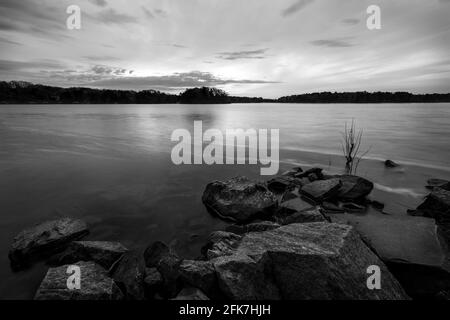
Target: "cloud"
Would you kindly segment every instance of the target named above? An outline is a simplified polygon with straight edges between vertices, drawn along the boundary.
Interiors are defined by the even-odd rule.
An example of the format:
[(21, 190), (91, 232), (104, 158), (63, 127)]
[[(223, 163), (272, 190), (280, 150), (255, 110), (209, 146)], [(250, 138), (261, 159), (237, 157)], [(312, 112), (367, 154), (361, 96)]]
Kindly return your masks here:
[(0, 42), (11, 44), (16, 45), (22, 45), (24, 44), (14, 41), (1, 37), (0, 38)]
[(314, 0), (297, 0), (297, 1), (287, 8), (282, 11), (282, 16), (286, 17), (287, 16), (291, 15), (303, 9), (310, 4), (314, 2)]
[(0, 62), (0, 72), (20, 71), (27, 70), (48, 69), (60, 69), (66, 66), (57, 61), (48, 59), (42, 60), (25, 61), (9, 60), (5, 60), (1, 59)]
[(126, 14), (120, 13), (115, 10), (111, 8), (110, 9), (104, 10), (97, 14), (94, 18), (95, 19), (105, 24), (123, 24), (136, 23), (137, 19), (136, 18)]
[(88, 1), (95, 5), (101, 7), (106, 7), (108, 4), (106, 0), (90, 0)]
[(264, 59), (265, 57), (265, 52), (269, 49), (258, 49), (260, 50), (243, 51), (229, 52), (225, 52), (219, 53), (219, 57), (218, 55), (217, 58), (227, 60), (251, 59)]
[(217, 86), (231, 84), (254, 84), (277, 83), (272, 81), (240, 79), (225, 79), (215, 76), (211, 73), (207, 72), (193, 71), (192, 72), (180, 73), (174, 73), (169, 75), (140, 77), (118, 77), (91, 82), (86, 85), (95, 87), (132, 89), (139, 90), (152, 88), (156, 89), (169, 91), (180, 90), (191, 87), (211, 86)]
[(316, 46), (326, 47), (339, 48), (350, 47), (354, 46), (353, 44), (349, 42), (345, 39), (323, 39), (319, 40), (311, 41), (310, 43)]
[(346, 25), (355, 25), (359, 23), (360, 21), (359, 19), (353, 18), (346, 18), (348, 19), (343, 19), (341, 22)]
[(84, 56), (83, 58), (87, 59), (87, 60), (95, 62), (110, 61), (119, 61), (120, 59), (116, 57), (110, 56), (105, 56), (102, 55), (98, 56)]

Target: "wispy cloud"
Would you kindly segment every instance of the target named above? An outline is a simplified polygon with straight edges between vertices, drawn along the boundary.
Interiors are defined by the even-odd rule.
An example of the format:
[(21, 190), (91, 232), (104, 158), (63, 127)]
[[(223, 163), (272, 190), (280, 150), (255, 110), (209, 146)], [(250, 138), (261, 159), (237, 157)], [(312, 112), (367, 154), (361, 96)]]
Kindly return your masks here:
[(261, 49), (257, 50), (244, 51), (226, 52), (221, 52), (217, 57), (217, 58), (227, 60), (251, 59), (263, 59), (265, 58), (265, 54), (268, 49)]
[(326, 47), (339, 48), (351, 47), (355, 45), (351, 43), (348, 40), (344, 39), (321, 39), (319, 40), (311, 41), (311, 45), (312, 44), (316, 46)]
[(135, 17), (122, 13), (117, 12), (115, 9), (109, 8), (111, 9), (104, 10), (94, 16), (94, 19), (106, 24), (124, 24), (135, 23), (138, 21)]
[(343, 19), (341, 22), (346, 25), (355, 25), (359, 23), (360, 21), (359, 19), (353, 18), (346, 18), (348, 19)]
[(90, 0), (88, 1), (95, 5), (101, 7), (106, 7), (108, 4), (106, 0)]
[(314, 0), (297, 0), (296, 2), (282, 11), (282, 16), (286, 17), (287, 16), (291, 15), (303, 9), (307, 6), (314, 2)]

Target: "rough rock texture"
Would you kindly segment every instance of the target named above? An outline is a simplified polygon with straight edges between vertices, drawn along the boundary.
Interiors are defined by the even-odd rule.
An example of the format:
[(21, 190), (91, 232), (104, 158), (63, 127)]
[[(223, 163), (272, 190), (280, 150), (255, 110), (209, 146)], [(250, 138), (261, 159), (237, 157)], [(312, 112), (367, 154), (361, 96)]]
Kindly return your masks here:
[(338, 198), (346, 200), (355, 200), (363, 198), (370, 194), (374, 187), (373, 183), (370, 181), (361, 177), (350, 175), (343, 175), (339, 176), (336, 176), (336, 178), (341, 179), (342, 185), (339, 191)]
[(342, 184), (340, 179), (334, 178), (334, 179), (315, 181), (302, 187), (301, 193), (314, 200), (319, 201), (323, 201), (330, 198), (334, 197), (338, 194)]
[(282, 193), (290, 189), (295, 186), (296, 182), (296, 179), (292, 177), (288, 176), (279, 176), (272, 179), (267, 182), (267, 186), (270, 191), (276, 193)]
[(200, 289), (208, 295), (212, 296), (217, 289), (218, 285), (214, 267), (212, 263), (208, 261), (184, 260), (180, 265), (180, 277), (184, 284), (195, 287)]
[(112, 276), (113, 278), (124, 294), (127, 300), (144, 300), (145, 296), (144, 284), (145, 270), (145, 264), (142, 255), (136, 252), (130, 251), (123, 255), (120, 261), (114, 267), (112, 271)]
[[(211, 260), (215, 267), (221, 290), (228, 298), (236, 300), (274, 299), (291, 299), (295, 300), (310, 299), (404, 299), (408, 298), (402, 288), (375, 254), (363, 243), (358, 235), (351, 226), (329, 223), (311, 223), (309, 224), (293, 224), (285, 226), (266, 232), (246, 234), (238, 245)], [(367, 277), (367, 268), (372, 265), (380, 266), (383, 277), (383, 284), (381, 290), (369, 290), (366, 285)]]
[(163, 283), (163, 279), (162, 276), (156, 268), (146, 268), (144, 281), (145, 293), (147, 298), (151, 298), (160, 291), (161, 288)]
[(450, 219), (450, 191), (445, 190), (441, 188), (435, 188), (426, 198), (424, 202), (417, 208), (418, 211), (423, 213), (424, 216), (435, 218), (439, 222), (448, 222)]
[(186, 288), (184, 288), (177, 296), (176, 298), (175, 298), (171, 300), (186, 300), (190, 301), (203, 300), (209, 300), (209, 298), (200, 290), (196, 288), (190, 287)]
[(281, 221), (282, 224), (285, 225), (296, 223), (304, 223), (323, 222), (327, 221), (327, 220), (323, 214), (321, 213), (319, 209), (315, 208), (316, 209), (301, 211), (302, 212), (297, 212), (289, 216), (288, 216)]
[(271, 215), (277, 206), (277, 202), (275, 196), (262, 184), (251, 181), (244, 177), (237, 177), (225, 182), (216, 181), (208, 184), (204, 192), (202, 200), (205, 205), (209, 210), (223, 218), (239, 222), (247, 222), (253, 219), (264, 218)]
[(158, 266), (160, 261), (164, 256), (168, 255), (171, 251), (169, 247), (164, 243), (160, 241), (156, 241), (147, 248), (146, 249), (144, 253), (144, 258), (146, 266), (147, 267), (149, 268)]
[(206, 244), (205, 244), (201, 250), (203, 256), (209, 259), (229, 253), (236, 246), (237, 246), (242, 237), (242, 236), (230, 232), (220, 231), (215, 232), (211, 233)]
[(322, 173), (323, 169), (321, 168), (312, 168), (302, 172), (301, 172), (295, 175), (296, 178), (307, 178), (312, 174), (314, 174), (317, 179), (323, 179), (323, 175)]
[(429, 179), (427, 182), (428, 185), (426, 186), (428, 189), (432, 189), (437, 187), (445, 190), (450, 191), (450, 181), (441, 179)]
[(158, 271), (162, 274), (163, 282), (162, 292), (163, 296), (167, 298), (171, 298), (175, 297), (181, 288), (180, 269), (180, 265), (182, 261), (178, 256), (173, 253), (170, 253), (162, 258), (159, 263), (157, 267)]
[(71, 241), (79, 239), (88, 233), (87, 225), (82, 221), (78, 219), (66, 218), (62, 218), (57, 220), (48, 221), (25, 230), (19, 233), (14, 239), (9, 255), (12, 267), (16, 269), (27, 267), (33, 260), (64, 249)]
[(128, 249), (118, 242), (96, 241), (76, 241), (69, 244), (69, 245), (65, 251), (55, 256), (51, 259), (50, 264), (55, 265), (71, 264), (78, 261), (91, 261), (95, 262), (108, 270), (109, 270), (116, 261), (121, 258), (124, 253), (128, 251)]
[(303, 211), (308, 209), (312, 209), (314, 206), (298, 197), (284, 202), (280, 204), (279, 209), (278, 207), (277, 215), (289, 215), (294, 213), (297, 212)]
[(67, 281), (71, 274), (67, 273), (69, 265), (66, 265), (55, 268), (50, 268), (40, 286), (35, 296), (35, 300), (119, 300), (123, 298), (122, 292), (114, 282), (107, 274), (105, 269), (93, 262), (84, 262), (80, 261), (72, 265), (80, 267), (80, 289), (68, 290)]
[(262, 222), (252, 223), (245, 226), (245, 232), (261, 232), (269, 230), (272, 230), (277, 228), (281, 226), (277, 223), (276, 223), (269, 221), (264, 221)]

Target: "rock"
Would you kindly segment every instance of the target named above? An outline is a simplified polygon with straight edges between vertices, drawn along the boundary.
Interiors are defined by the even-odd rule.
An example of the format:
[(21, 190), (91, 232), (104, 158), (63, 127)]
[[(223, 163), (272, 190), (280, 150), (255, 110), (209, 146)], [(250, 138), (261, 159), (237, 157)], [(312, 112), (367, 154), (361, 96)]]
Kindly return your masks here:
[(326, 201), (322, 203), (322, 207), (326, 214), (327, 213), (332, 214), (339, 213), (343, 213), (346, 211), (343, 209), (338, 205), (331, 202), (326, 202)]
[(238, 243), (241, 240), (242, 236), (228, 232), (222, 231), (217, 231), (212, 233), (211, 233), (206, 244), (201, 248), (202, 255), (206, 258), (210, 259), (217, 256), (225, 255), (233, 249)]
[(145, 298), (144, 280), (145, 274), (145, 263), (141, 254), (136, 252), (130, 251), (123, 255), (120, 261), (114, 267), (111, 273), (113, 278), (124, 294), (127, 300), (144, 300)]
[(382, 211), (383, 210), (385, 206), (384, 204), (380, 202), (375, 200), (371, 200), (370, 202), (369, 200), (369, 204), (374, 208), (380, 211)]
[(390, 168), (394, 168), (399, 166), (398, 164), (391, 160), (386, 160), (384, 164), (385, 164), (385, 167)]
[(162, 276), (163, 282), (162, 292), (163, 296), (169, 299), (175, 297), (181, 288), (180, 269), (181, 261), (175, 253), (171, 253), (163, 257), (160, 261), (157, 267)]
[(293, 213), (302, 211), (314, 208), (314, 206), (298, 197), (297, 197), (293, 199), (282, 203), (281, 203), (277, 212), (278, 217), (279, 216), (284, 216), (293, 214)]
[(68, 279), (71, 274), (67, 272), (70, 265), (66, 265), (49, 269), (35, 296), (35, 300), (119, 300), (124, 298), (119, 288), (107, 274), (105, 269), (93, 262), (87, 262), (82, 261), (72, 264), (80, 268), (80, 289), (69, 290), (67, 285)]
[(203, 202), (207, 208), (221, 217), (227, 219), (239, 222), (247, 222), (254, 219), (264, 218), (272, 215), (277, 206), (277, 202), (275, 196), (263, 185), (259, 183), (253, 182), (244, 177), (237, 177), (225, 182), (216, 181), (208, 184), (202, 198)]
[(450, 181), (441, 179), (429, 179), (427, 182), (428, 185), (425, 187), (429, 189), (439, 188), (443, 189), (447, 191), (450, 191)]
[(323, 175), (322, 173), (323, 169), (321, 168), (312, 168), (302, 172), (301, 172), (295, 175), (296, 178), (308, 178), (310, 174), (315, 174), (315, 176), (319, 179), (323, 179)]
[(374, 184), (370, 181), (361, 177), (350, 175), (342, 175), (336, 176), (342, 183), (342, 185), (338, 195), (339, 198), (345, 200), (355, 200), (363, 198), (370, 194), (374, 187)]
[(315, 182), (313, 181), (319, 180), (319, 177), (314, 173), (312, 173), (308, 175), (308, 178), (310, 182)]
[(71, 264), (78, 261), (92, 261), (97, 263), (107, 270), (109, 270), (116, 261), (121, 258), (124, 253), (128, 251), (121, 243), (117, 242), (95, 241), (76, 241), (69, 244), (69, 245), (65, 251), (51, 258), (50, 264), (55, 265)]
[[(214, 265), (218, 279), (220, 288), (227, 298), (234, 300), (274, 300), (278, 299), (295, 300), (329, 300), (409, 299), (402, 288), (383, 263), (361, 240), (359, 236), (351, 226), (329, 223), (310, 223), (308, 224), (292, 224), (269, 231), (257, 233), (248, 233), (241, 240), (227, 255), (218, 256), (211, 260)], [(380, 290), (368, 290), (366, 285), (367, 279), (367, 267), (376, 265), (380, 267), (383, 278), (383, 284)]]
[(339, 179), (334, 178), (329, 180), (321, 180), (313, 182), (302, 187), (300, 192), (310, 198), (316, 201), (322, 201), (333, 197), (338, 194), (342, 184)]
[(267, 182), (267, 186), (270, 191), (274, 193), (282, 193), (290, 189), (295, 185), (295, 180), (297, 179), (287, 176), (279, 176), (272, 179)]
[(345, 203), (343, 204), (342, 205), (342, 210), (343, 208), (346, 212), (353, 213), (360, 213), (365, 211), (366, 209), (366, 207), (353, 203)]
[(209, 300), (209, 298), (200, 290), (196, 288), (190, 287), (189, 288), (185, 288), (178, 294), (176, 298), (172, 299), (173, 300), (185, 300), (194, 301)]
[(34, 260), (62, 250), (72, 241), (79, 239), (88, 234), (88, 229), (86, 224), (82, 221), (78, 219), (66, 218), (62, 218), (57, 220), (48, 221), (25, 230), (21, 232), (14, 238), (12, 247), (9, 253), (9, 258), (11, 262), (11, 266), (15, 269), (19, 269), (27, 267)]
[(192, 286), (200, 289), (204, 292), (209, 296), (214, 296), (215, 292), (217, 292), (218, 287), (217, 280), (214, 267), (212, 263), (207, 261), (184, 260), (181, 264), (179, 269), (180, 271), (180, 277), (182, 281), (185, 285)]
[(422, 204), (418, 206), (417, 210), (423, 213), (423, 215), (427, 217), (431, 217), (435, 219), (439, 222), (444, 222), (449, 220), (450, 216), (450, 191), (445, 190), (440, 188), (435, 188), (426, 198)]
[(154, 297), (154, 295), (158, 293), (159, 289), (160, 290), (163, 283), (163, 279), (162, 276), (159, 271), (155, 268), (146, 268), (145, 271), (144, 285), (145, 289), (146, 297), (150, 298)]
[(261, 232), (269, 230), (272, 230), (277, 228), (281, 226), (280, 225), (276, 223), (269, 221), (262, 221), (264, 222), (259, 222), (246, 225), (246, 232)]
[(158, 266), (161, 259), (165, 256), (169, 255), (171, 251), (169, 247), (164, 243), (160, 241), (156, 241), (145, 250), (144, 255), (145, 265), (149, 268)]
[(319, 222), (323, 222), (327, 221), (325, 217), (322, 214), (319, 209), (315, 209), (298, 212), (295, 213), (289, 216), (282, 220), (282, 224), (285, 225), (296, 223), (308, 223)]

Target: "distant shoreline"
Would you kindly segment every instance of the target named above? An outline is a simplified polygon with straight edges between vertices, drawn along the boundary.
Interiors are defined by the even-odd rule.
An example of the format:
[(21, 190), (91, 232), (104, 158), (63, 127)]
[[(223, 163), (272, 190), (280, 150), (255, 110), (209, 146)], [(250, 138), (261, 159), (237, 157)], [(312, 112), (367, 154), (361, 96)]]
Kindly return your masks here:
[(301, 104), (370, 104), (393, 103), (450, 103), (450, 93), (442, 94), (414, 94), (407, 92), (368, 92), (364, 91), (354, 92), (324, 92), (285, 96), (275, 99), (269, 99), (258, 97), (244, 97), (230, 96), (225, 92), (217, 88), (211, 88), (207, 87), (186, 89), (182, 94), (170, 94), (154, 90), (144, 90), (140, 91), (128, 90), (97, 89), (82, 87), (62, 88), (30, 83), (21, 81), (0, 82), (0, 104), (92, 104), (225, 104), (248, 103), (278, 103)]

